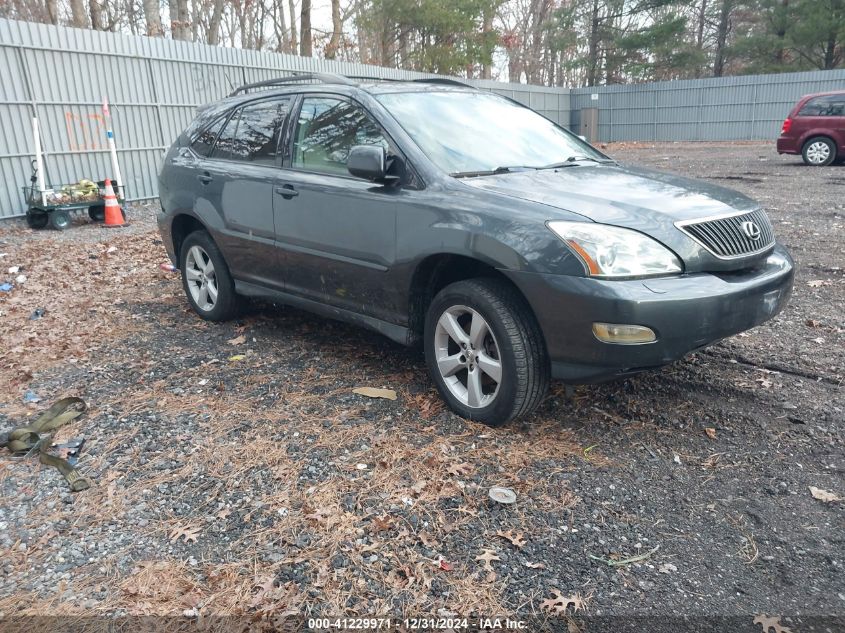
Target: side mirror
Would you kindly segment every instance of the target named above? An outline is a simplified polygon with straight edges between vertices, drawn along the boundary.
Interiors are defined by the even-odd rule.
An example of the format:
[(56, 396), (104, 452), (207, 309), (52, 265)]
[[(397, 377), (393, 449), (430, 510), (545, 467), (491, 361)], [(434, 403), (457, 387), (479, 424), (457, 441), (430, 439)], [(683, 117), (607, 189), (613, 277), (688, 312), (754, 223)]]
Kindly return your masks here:
[(350, 174), (356, 177), (372, 181), (383, 181), (386, 176), (386, 153), (383, 147), (376, 145), (358, 145), (351, 148), (347, 159), (347, 168)]

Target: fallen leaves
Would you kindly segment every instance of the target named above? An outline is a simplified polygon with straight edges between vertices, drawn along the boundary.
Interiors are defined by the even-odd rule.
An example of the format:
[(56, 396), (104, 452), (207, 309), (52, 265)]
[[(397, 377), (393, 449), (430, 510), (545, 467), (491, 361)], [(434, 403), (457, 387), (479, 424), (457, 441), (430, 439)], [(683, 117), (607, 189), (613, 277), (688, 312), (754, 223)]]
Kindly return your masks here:
[(481, 554), (475, 557), (475, 560), (483, 562), (483, 569), (487, 574), (486, 579), (487, 583), (495, 581), (496, 577), (495, 571), (492, 565), (492, 561), (497, 561), (501, 560), (498, 556), (495, 551), (486, 549), (481, 552)]
[(712, 427), (705, 427), (705, 432), (709, 439), (715, 440), (717, 437), (716, 429)]
[(230, 356), (228, 360), (232, 362), (236, 362), (242, 360), (247, 357), (243, 354), (239, 354), (231, 356)]
[(227, 343), (234, 346), (243, 344), (247, 341), (245, 335), (241, 335), (234, 338), (227, 340)]
[(791, 629), (784, 626), (780, 623), (780, 616), (769, 616), (765, 614), (755, 616), (753, 623), (756, 624), (760, 624), (762, 627), (762, 633), (769, 633), (773, 629), (774, 633), (792, 633)]
[(807, 282), (808, 287), (814, 288), (824, 286), (831, 285), (831, 282), (827, 280), (811, 280)]
[(558, 615), (563, 615), (571, 604), (574, 612), (582, 611), (586, 611), (586, 600), (578, 593), (567, 596), (564, 596), (559, 590), (551, 590), (551, 597), (542, 601), (539, 606), (541, 610)]
[(473, 470), (472, 466), (466, 463), (460, 462), (452, 462), (446, 469), (447, 473), (455, 477), (466, 477), (470, 475)]
[(169, 533), (170, 542), (175, 543), (182, 537), (185, 543), (193, 542), (197, 542), (199, 533), (201, 532), (201, 528), (193, 525), (181, 525), (176, 527)]
[(812, 486), (810, 486), (809, 489), (811, 493), (812, 497), (816, 499), (826, 503), (830, 503), (839, 502), (843, 500), (842, 498), (835, 494), (831, 492)]
[(518, 548), (522, 548), (527, 542), (524, 537), (524, 534), (520, 533), (516, 533), (512, 530), (508, 530), (507, 532), (499, 531), (496, 532), (496, 536), (504, 539), (509, 541), (513, 545)]
[(352, 390), (354, 393), (368, 397), (386, 399), (393, 401), (397, 400), (397, 395), (395, 391), (391, 389), (367, 387), (359, 387)]

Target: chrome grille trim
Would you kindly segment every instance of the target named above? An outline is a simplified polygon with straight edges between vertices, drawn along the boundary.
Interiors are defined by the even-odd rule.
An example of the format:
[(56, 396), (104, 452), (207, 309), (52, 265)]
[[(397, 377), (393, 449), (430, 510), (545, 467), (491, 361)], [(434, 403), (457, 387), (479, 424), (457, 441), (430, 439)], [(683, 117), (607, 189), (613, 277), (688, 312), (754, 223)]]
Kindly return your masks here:
[[(772, 248), (775, 242), (774, 233), (767, 215), (762, 209), (749, 212), (745, 211), (714, 217), (676, 222), (675, 226), (719, 259), (738, 259), (762, 253)], [(752, 221), (760, 230), (760, 237), (755, 241), (745, 235), (741, 225), (747, 221)]]

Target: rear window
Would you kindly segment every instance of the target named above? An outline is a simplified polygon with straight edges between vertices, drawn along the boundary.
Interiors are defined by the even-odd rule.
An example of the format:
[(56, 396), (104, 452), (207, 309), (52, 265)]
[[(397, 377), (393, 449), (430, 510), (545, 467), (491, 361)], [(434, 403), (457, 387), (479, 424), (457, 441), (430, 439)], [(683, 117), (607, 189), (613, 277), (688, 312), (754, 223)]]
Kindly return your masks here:
[(845, 116), (845, 95), (828, 95), (826, 96), (814, 97), (804, 104), (799, 112), (799, 116)]
[(194, 152), (201, 156), (207, 157), (210, 153), (222, 125), (225, 120), (225, 116), (214, 122), (205, 129), (194, 141), (191, 145)]

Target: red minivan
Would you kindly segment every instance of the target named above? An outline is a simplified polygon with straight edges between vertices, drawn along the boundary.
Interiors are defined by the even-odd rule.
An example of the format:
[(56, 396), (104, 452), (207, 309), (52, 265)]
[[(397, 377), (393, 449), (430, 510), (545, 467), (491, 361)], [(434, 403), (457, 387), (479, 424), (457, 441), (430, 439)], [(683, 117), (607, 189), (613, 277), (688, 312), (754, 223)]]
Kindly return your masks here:
[(845, 91), (811, 94), (802, 97), (784, 121), (780, 136), (777, 140), (777, 150), (779, 154), (801, 154), (805, 163), (812, 166), (826, 166), (838, 160), (845, 159)]

